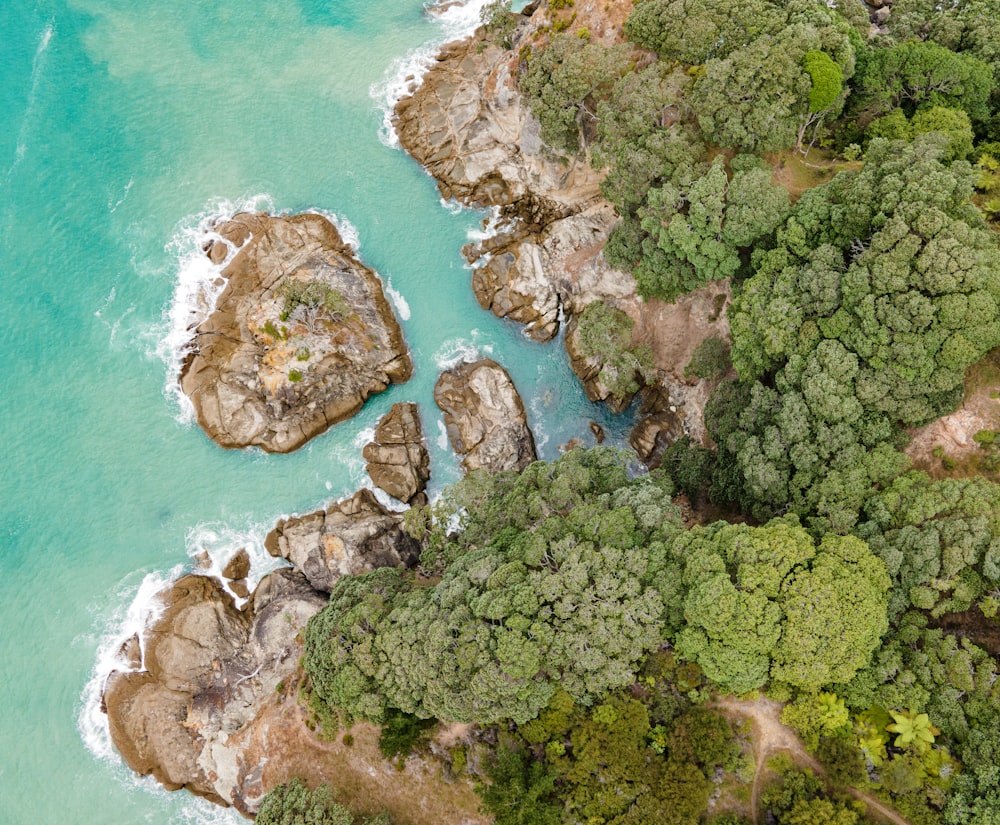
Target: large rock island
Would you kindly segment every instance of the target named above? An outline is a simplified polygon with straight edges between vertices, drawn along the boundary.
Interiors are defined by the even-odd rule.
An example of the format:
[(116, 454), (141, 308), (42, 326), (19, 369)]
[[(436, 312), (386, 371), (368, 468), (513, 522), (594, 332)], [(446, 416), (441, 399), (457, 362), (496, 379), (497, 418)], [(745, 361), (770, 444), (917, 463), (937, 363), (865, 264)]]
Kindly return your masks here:
[(410, 377), (413, 367), (399, 326), (375, 273), (360, 262), (332, 223), (318, 213), (284, 217), (242, 213), (214, 228), (220, 238), (205, 251), (218, 264), (239, 249), (220, 275), (227, 282), (212, 315), (194, 330), (193, 340), (180, 377), (181, 388), (192, 401), (199, 422), (212, 439), (226, 448), (258, 446), (269, 452), (289, 452), (358, 411), (366, 398)]

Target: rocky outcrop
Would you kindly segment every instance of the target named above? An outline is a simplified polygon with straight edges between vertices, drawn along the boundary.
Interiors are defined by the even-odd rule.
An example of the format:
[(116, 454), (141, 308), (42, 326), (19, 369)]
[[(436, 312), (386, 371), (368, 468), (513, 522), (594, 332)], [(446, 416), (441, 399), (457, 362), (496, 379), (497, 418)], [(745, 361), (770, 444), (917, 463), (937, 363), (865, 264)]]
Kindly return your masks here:
[[(545, 148), (540, 138), (538, 122), (531, 116), (515, 86), (513, 54), (475, 38), (445, 46), (417, 91), (396, 106), (396, 125), (402, 146), (435, 176), (443, 196), (471, 205), (498, 207), (498, 233), (464, 250), (474, 264), (473, 285), (480, 306), (524, 324), (529, 335), (541, 341), (550, 339), (558, 332), (560, 305), (572, 312), (598, 298), (624, 297), (634, 292), (633, 277), (607, 267), (600, 254), (616, 218), (613, 208), (599, 193), (600, 174), (582, 159), (560, 160)], [(544, 19), (544, 11), (521, 28), (528, 30)]]
[[(729, 337), (724, 310), (729, 298), (726, 283), (714, 283), (671, 304), (639, 299), (632, 275), (612, 269), (601, 254), (618, 215), (598, 189), (603, 175), (580, 157), (565, 160), (556, 157), (542, 144), (539, 127), (516, 87), (518, 51), (552, 22), (552, 11), (544, 5), (527, 8), (515, 34), (514, 48), (505, 52), (489, 42), (481, 32), (467, 41), (446, 45), (416, 91), (397, 105), (395, 122), (401, 145), (434, 175), (443, 196), (471, 205), (496, 209), (491, 234), (462, 250), (473, 267), (472, 285), (481, 307), (524, 324), (529, 336), (546, 341), (558, 333), (561, 317), (573, 318), (595, 299), (607, 302), (629, 314), (635, 322), (634, 344), (650, 344), (660, 387), (670, 396), (687, 432), (699, 442), (706, 438), (701, 414), (708, 392), (707, 384), (687, 380), (683, 373), (694, 348), (707, 336)], [(592, 37), (606, 44), (621, 41), (621, 26), (632, 5), (624, 4), (575, 6), (576, 26), (586, 27)], [(589, 397), (622, 409), (631, 399), (613, 399), (598, 380), (599, 369), (579, 358), (573, 361)], [(573, 359), (573, 343), (566, 339)]]
[(236, 249), (240, 249), (220, 275), (227, 282), (211, 316), (196, 328), (180, 377), (181, 387), (193, 403), (199, 423), (214, 441), (227, 448), (258, 446), (270, 452), (290, 452), (336, 423), (358, 412), (366, 398), (410, 377), (413, 367), (399, 328), (376, 274), (359, 262), (331, 222), (317, 214), (304, 214), (284, 218), (244, 212), (214, 228), (220, 238), (206, 250), (211, 260), (221, 263)]
[(247, 759), (240, 741), (253, 731), (263, 708), (277, 700), (281, 683), (296, 672), (301, 652), (299, 634), (308, 619), (323, 607), (326, 599), (312, 589), (301, 574), (285, 568), (265, 576), (244, 608), (239, 610), (216, 579), (191, 574), (176, 581), (162, 597), (164, 611), (145, 633), (141, 660), (132, 671), (114, 671), (108, 676), (103, 695), (112, 741), (130, 768), (141, 774), (151, 774), (170, 790), (183, 788), (224, 805), (234, 805), (246, 814), (255, 811), (265, 791), (260, 781), (263, 763)]
[(366, 470), (375, 485), (400, 501), (411, 503), (423, 492), (430, 475), (429, 455), (424, 440), (417, 405), (413, 403), (396, 403), (380, 421), (376, 428), (373, 441), (363, 447), (363, 456), (367, 462)]
[(324, 510), (281, 520), (265, 539), (265, 547), (271, 555), (287, 559), (301, 571), (315, 590), (330, 592), (338, 579), (344, 575), (355, 575), (385, 566), (411, 566), (418, 560), (419, 545), (402, 530), (402, 516), (387, 510), (379, 504), (370, 490), (363, 489), (350, 498), (332, 504)]
[(620, 413), (628, 407), (634, 397), (634, 393), (614, 394), (601, 378), (601, 372), (604, 365), (604, 358), (595, 356), (587, 357), (581, 350), (578, 331), (579, 329), (578, 316), (573, 316), (567, 324), (563, 340), (571, 368), (581, 382), (585, 393), (591, 402), (605, 402), (613, 412)]
[(462, 463), (467, 472), (482, 469), (491, 473), (507, 470), (520, 470), (536, 459), (534, 440), (528, 427), (523, 403), (508, 373), (498, 364), (488, 359), (459, 365), (442, 373), (434, 389), (434, 400), (443, 412), (447, 433), (455, 452), (463, 456)]
[(664, 450), (685, 434), (684, 423), (678, 412), (678, 408), (667, 393), (660, 388), (647, 388), (642, 392), (641, 418), (630, 433), (629, 442), (640, 460), (651, 470), (660, 467)]

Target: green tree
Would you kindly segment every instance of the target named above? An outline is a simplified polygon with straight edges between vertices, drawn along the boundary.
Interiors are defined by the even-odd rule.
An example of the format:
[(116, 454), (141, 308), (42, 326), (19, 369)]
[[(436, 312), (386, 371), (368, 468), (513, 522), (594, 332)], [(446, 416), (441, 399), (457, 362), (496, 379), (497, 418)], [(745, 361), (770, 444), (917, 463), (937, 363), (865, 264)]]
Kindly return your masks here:
[(913, 136), (934, 132), (942, 133), (949, 138), (949, 146), (947, 151), (942, 157), (942, 161), (965, 160), (973, 153), (973, 129), (968, 115), (961, 109), (933, 106), (916, 111), (910, 122)]
[(716, 336), (709, 336), (702, 341), (694, 351), (688, 364), (685, 368), (685, 377), (695, 377), (707, 380), (715, 380), (720, 378), (727, 372), (731, 365), (729, 356), (730, 348), (727, 342)]
[(580, 353), (598, 364), (598, 380), (611, 394), (614, 408), (623, 408), (633, 396), (643, 385), (652, 381), (655, 374), (652, 349), (647, 345), (632, 345), (633, 320), (628, 314), (601, 301), (589, 303), (580, 316), (574, 331), (567, 334), (575, 334)]
[(493, 0), (480, 8), (480, 21), (488, 32), (493, 35), (499, 45), (503, 48), (508, 49), (512, 48), (512, 38), (517, 25), (517, 19), (511, 10), (512, 4), (511, 0)]
[[(422, 586), (411, 578), (380, 571), (338, 581), (328, 607), (307, 625), (305, 666), (319, 699), (359, 717), (382, 719), (388, 706), (419, 717), (486, 723), (508, 718), (521, 722), (535, 717), (560, 685), (577, 700), (590, 701), (610, 689), (628, 683), (639, 660), (661, 641), (663, 618), (659, 571), (663, 564), (663, 541), (678, 530), (676, 511), (669, 501), (670, 481), (656, 474), (629, 482), (614, 450), (571, 451), (552, 464), (537, 462), (521, 474), (471, 479), (446, 496), (423, 527), (425, 541), (436, 548), (428, 561), (441, 578), (432, 586)], [(463, 531), (454, 533), (454, 525), (465, 520)]]
[(732, 414), (706, 416), (713, 439), (720, 445), (720, 469), (735, 474), (734, 495), (760, 519), (788, 505), (818, 530), (849, 531), (872, 485), (887, 483), (907, 465), (895, 450), (899, 425), (919, 425), (951, 410), (962, 396), (965, 369), (1000, 342), (1000, 261), (995, 238), (970, 202), (972, 171), (965, 163), (942, 164), (947, 139), (930, 133), (910, 144), (873, 142), (863, 170), (838, 174), (830, 183), (805, 192), (778, 233), (775, 247), (755, 254), (752, 273), (735, 296), (730, 312), (733, 364), (746, 386)]
[(989, 100), (994, 82), (990, 67), (970, 54), (957, 53), (934, 42), (908, 41), (891, 47), (872, 50), (859, 77), (855, 79), (855, 106), (861, 113), (862, 120), (902, 107), (910, 114), (924, 105), (958, 108), (964, 110), (973, 122), (986, 120), (990, 117)]
[(529, 754), (502, 743), (497, 749), (495, 756), (486, 771), (489, 782), (477, 784), (476, 790), (483, 801), (483, 809), (494, 816), (495, 825), (559, 825), (562, 821), (562, 805), (552, 800), (556, 778), (554, 773), (542, 763), (533, 760)]
[[(722, 155), (717, 157), (704, 173), (684, 189), (677, 180), (649, 189), (645, 205), (636, 210), (641, 240), (634, 244), (632, 254), (640, 257), (626, 261), (635, 274), (640, 295), (671, 300), (710, 281), (735, 275), (742, 263), (741, 252), (772, 231), (783, 221), (790, 208), (786, 191), (771, 182), (770, 173), (744, 158), (733, 160), (734, 171), (730, 180)], [(613, 245), (609, 259), (617, 263), (619, 249)]]
[[(256, 816), (256, 822), (262, 825), (354, 825), (356, 821), (350, 810), (334, 801), (331, 787), (325, 783), (310, 791), (301, 778), (294, 778), (289, 782), (275, 787), (264, 798)], [(387, 815), (356, 820), (361, 825), (392, 825)]]
[(708, 677), (725, 690), (741, 694), (762, 686), (770, 677), (810, 691), (830, 682), (844, 681), (866, 664), (886, 627), (886, 593), (889, 583), (883, 564), (859, 541), (851, 537), (828, 537), (817, 547), (807, 532), (793, 519), (778, 519), (756, 529), (745, 525), (718, 525), (690, 530), (676, 539), (671, 552), (677, 568), (665, 590), (668, 626), (677, 630), (675, 645), (681, 655), (697, 662)]
[(610, 94), (615, 81), (630, 68), (627, 50), (622, 47), (607, 48), (595, 43), (587, 43), (581, 47), (579, 38), (565, 33), (553, 36), (546, 46), (534, 49), (529, 56), (526, 69), (518, 76), (518, 86), (541, 125), (541, 135), (544, 141), (557, 151), (574, 155), (580, 150), (581, 128), (594, 126), (598, 101)]
[(969, 609), (983, 593), (1000, 585), (1000, 487), (981, 478), (933, 481), (926, 474), (913, 472), (900, 477), (884, 490), (871, 497), (865, 506), (862, 519), (855, 531), (885, 563), (894, 585), (890, 601), (890, 616), (895, 619), (911, 606), (930, 611), (933, 616)]
[(724, 58), (734, 51), (747, 45), (759, 36), (779, 31), (787, 21), (787, 11), (778, 4), (760, 0), (737, 2), (733, 0), (642, 0), (635, 7), (625, 25), (625, 35), (637, 44), (655, 51), (666, 60), (674, 60), (689, 64), (701, 64), (712, 58)]
[(899, 711), (889, 710), (893, 723), (886, 727), (889, 732), (896, 734), (893, 744), (898, 748), (912, 748), (919, 752), (929, 749), (940, 730), (931, 724), (929, 717), (926, 713), (918, 713), (914, 711)]

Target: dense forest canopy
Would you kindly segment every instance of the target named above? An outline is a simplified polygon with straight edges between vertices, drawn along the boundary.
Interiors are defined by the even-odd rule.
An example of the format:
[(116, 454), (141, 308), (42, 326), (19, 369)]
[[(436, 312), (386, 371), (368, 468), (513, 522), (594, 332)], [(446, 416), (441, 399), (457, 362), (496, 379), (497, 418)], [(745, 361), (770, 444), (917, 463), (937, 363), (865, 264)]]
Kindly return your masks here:
[[(429, 718), (477, 724), (478, 744), (450, 755), (451, 771), (470, 773), (497, 824), (743, 823), (747, 802), (705, 817), (710, 797), (756, 777), (742, 734), (720, 710), (723, 694), (769, 695), (821, 765), (825, 780), (788, 762), (771, 766), (780, 778), (760, 794), (760, 807), (778, 824), (859, 822), (862, 811), (845, 790), (876, 795), (916, 825), (1000, 824), (1000, 684), (995, 658), (946, 623), (974, 609), (984, 622), (1000, 613), (1000, 487), (984, 478), (933, 478), (910, 469), (903, 451), (911, 429), (953, 411), (961, 401), (967, 369), (1000, 344), (1000, 263), (994, 219), (1000, 212), (1000, 60), (1000, 0), (897, 0), (874, 32), (860, 4), (797, 0), (638, 0), (624, 30), (629, 42), (607, 47), (570, 28), (572, 0), (551, 1), (552, 31), (519, 43), (517, 21), (500, 1), (483, 17), (497, 42), (519, 49), (518, 83), (553, 154), (583, 156), (605, 172), (602, 190), (621, 218), (604, 249), (608, 262), (633, 273), (643, 298), (672, 300), (713, 280), (729, 279), (731, 340), (710, 339), (696, 354), (688, 373), (713, 381), (705, 421), (713, 445), (675, 441), (657, 472), (634, 476), (614, 450), (575, 450), (516, 474), (470, 475), (432, 505), (409, 510), (406, 529), (424, 547), (418, 571), (383, 570), (338, 581), (328, 607), (307, 626), (305, 663), (313, 705), (323, 717), (412, 725)], [(580, 314), (581, 345), (625, 395), (650, 377), (650, 353), (630, 346), (631, 320), (599, 302)], [(730, 521), (686, 526), (672, 499), (679, 492), (724, 507)], [(797, 191), (774, 174), (781, 164), (807, 151), (827, 171)]]

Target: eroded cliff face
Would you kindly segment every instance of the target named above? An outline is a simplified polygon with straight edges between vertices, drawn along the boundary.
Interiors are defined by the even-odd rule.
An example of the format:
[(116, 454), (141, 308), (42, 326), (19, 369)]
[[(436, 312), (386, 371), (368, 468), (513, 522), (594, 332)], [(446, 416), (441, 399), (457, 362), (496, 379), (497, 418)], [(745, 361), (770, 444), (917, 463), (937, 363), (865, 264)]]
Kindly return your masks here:
[(312, 213), (283, 218), (245, 212), (215, 228), (221, 238), (206, 251), (213, 260), (222, 263), (234, 248), (239, 250), (220, 275), (227, 283), (211, 316), (194, 330), (191, 348), (180, 375), (180, 386), (193, 403), (199, 423), (213, 440), (225, 447), (259, 446), (270, 452), (290, 452), (334, 424), (358, 412), (366, 398), (410, 377), (413, 368), (401, 331), (376, 274), (359, 262), (328, 219)]
[[(402, 146), (435, 177), (443, 196), (467, 205), (496, 209), (495, 233), (462, 250), (473, 265), (472, 287), (482, 308), (525, 325), (526, 332), (538, 341), (551, 340), (559, 331), (561, 318), (579, 315), (589, 303), (600, 300), (624, 310), (635, 320), (634, 343), (651, 345), (658, 374), (657, 383), (683, 422), (683, 429), (699, 440), (705, 438), (701, 412), (708, 392), (704, 384), (686, 380), (683, 373), (693, 351), (709, 335), (729, 338), (724, 308), (730, 299), (727, 286), (718, 282), (670, 304), (639, 299), (632, 275), (610, 268), (602, 254), (607, 238), (618, 219), (613, 206), (599, 193), (604, 171), (593, 169), (585, 157), (559, 158), (542, 144), (539, 126), (517, 88), (518, 50), (541, 41), (552, 20), (548, 6), (533, 4), (519, 22), (512, 50), (504, 50), (489, 41), (481, 30), (472, 38), (445, 46), (418, 89), (395, 107), (395, 123)], [(630, 0), (614, 0), (605, 4), (576, 2), (577, 26), (586, 26), (594, 38), (608, 44), (623, 41), (621, 28), (632, 7)], [(574, 356), (569, 346), (572, 367), (598, 398), (601, 391), (592, 385), (592, 365)]]

